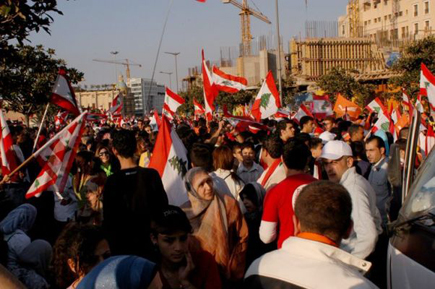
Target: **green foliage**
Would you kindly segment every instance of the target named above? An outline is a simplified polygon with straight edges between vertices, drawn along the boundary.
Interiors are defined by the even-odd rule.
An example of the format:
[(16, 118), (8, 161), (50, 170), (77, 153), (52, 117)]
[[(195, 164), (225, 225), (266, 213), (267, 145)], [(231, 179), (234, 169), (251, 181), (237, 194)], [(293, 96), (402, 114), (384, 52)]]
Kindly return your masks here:
[[(400, 76), (392, 77), (388, 82), (394, 87), (403, 87), (410, 97), (416, 97), (419, 90), (420, 68), (422, 62), (426, 65), (430, 71), (435, 72), (435, 36), (431, 36), (412, 43), (404, 49), (402, 57), (393, 65), (392, 70), (395, 72), (400, 73)], [(393, 96), (400, 97), (401, 95), (400, 91)]]
[[(52, 49), (45, 49), (41, 45), (36, 47), (24, 45), (17, 45), (14, 51), (7, 62), (3, 63), (3, 67), (0, 71), (0, 95), (6, 102), (6, 108), (11, 110), (16, 111), (28, 116), (43, 109), (43, 105), (47, 103), (55, 80), (60, 67), (64, 67), (66, 64), (65, 60), (55, 58), (55, 51)], [(73, 84), (78, 83), (83, 77), (83, 73), (73, 68), (65, 69), (68, 77)]]
[(324, 75), (318, 80), (317, 85), (328, 94), (330, 95), (330, 98), (333, 104), (336, 99), (336, 95), (339, 93), (345, 97), (349, 99), (355, 97), (357, 105), (364, 105), (366, 99), (368, 99), (373, 93), (376, 86), (368, 84), (363, 84), (357, 81), (349, 72), (344, 69), (340, 68), (332, 68), (328, 73)]

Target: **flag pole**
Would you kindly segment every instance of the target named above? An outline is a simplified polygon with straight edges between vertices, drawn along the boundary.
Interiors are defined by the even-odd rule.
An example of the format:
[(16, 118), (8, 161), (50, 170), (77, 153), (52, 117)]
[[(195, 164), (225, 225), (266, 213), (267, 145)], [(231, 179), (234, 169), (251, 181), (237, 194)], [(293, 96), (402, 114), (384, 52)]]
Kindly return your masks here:
[(10, 177), (11, 177), (17, 172), (25, 166), (31, 161), (35, 158), (35, 154), (34, 153), (22, 163), (15, 169), (12, 172), (5, 176), (4, 177), (0, 182), (0, 185), (2, 185), (6, 182), (9, 181)]
[(38, 130), (34, 143), (32, 151), (32, 154), (35, 151), (38, 141), (42, 128), (43, 124), (44, 124), (45, 120), (48, 110), (50, 103), (49, 101), (47, 104), (42, 118), (41, 123)]

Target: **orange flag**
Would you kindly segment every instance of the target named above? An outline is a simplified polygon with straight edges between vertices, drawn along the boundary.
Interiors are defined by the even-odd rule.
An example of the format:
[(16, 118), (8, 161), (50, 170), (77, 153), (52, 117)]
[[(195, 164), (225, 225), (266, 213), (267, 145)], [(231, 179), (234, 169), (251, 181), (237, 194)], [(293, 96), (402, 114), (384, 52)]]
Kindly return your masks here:
[(336, 100), (334, 108), (334, 112), (335, 112), (337, 117), (341, 117), (347, 113), (350, 117), (353, 120), (357, 119), (359, 115), (360, 115), (362, 111), (360, 107), (354, 103), (348, 100), (340, 94), (338, 94), (337, 100)]
[(409, 120), (410, 122), (409, 115), (404, 113), (401, 116), (398, 120), (395, 125), (395, 127), (397, 134), (399, 133), (402, 128), (409, 126)]

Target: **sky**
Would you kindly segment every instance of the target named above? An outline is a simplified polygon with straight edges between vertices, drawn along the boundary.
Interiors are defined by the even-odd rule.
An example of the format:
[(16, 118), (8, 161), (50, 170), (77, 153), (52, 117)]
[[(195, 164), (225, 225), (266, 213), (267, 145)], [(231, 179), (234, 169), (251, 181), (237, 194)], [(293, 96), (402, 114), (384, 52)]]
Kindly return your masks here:
[[(32, 33), (30, 37), (31, 45), (41, 44), (45, 47), (55, 49), (57, 57), (66, 60), (68, 65), (85, 73), (85, 80), (80, 84), (107, 84), (116, 82), (118, 73), (125, 75), (125, 66), (95, 62), (91, 59), (116, 60), (128, 59), (143, 66), (141, 67), (131, 66), (131, 77), (151, 78), (166, 15), (172, 0), (58, 0), (58, 8), (64, 15), (51, 14), (55, 21), (50, 25), (51, 35), (44, 32)], [(163, 52), (180, 52), (178, 59), (179, 86), (181, 90), (181, 79), (188, 75), (188, 68), (201, 65), (201, 49), (204, 49), (206, 60), (219, 61), (221, 47), (237, 47), (240, 42), (240, 22), (239, 9), (231, 4), (223, 4), (221, 0), (207, 0), (205, 4), (192, 0), (173, 0), (155, 72), (154, 79), (159, 83), (169, 86), (169, 77), (159, 71), (172, 72), (172, 87), (175, 91), (175, 57)], [(284, 50), (288, 52), (288, 41), (293, 37), (303, 36), (305, 21), (319, 20), (324, 21), (336, 21), (339, 16), (345, 14), (346, 0), (307, 0), (308, 6), (305, 5), (305, 0), (279, 0), (279, 21)], [(274, 35), (276, 25), (275, 0), (248, 0), (249, 7), (261, 11), (273, 24), (267, 24), (251, 16), (251, 33), (254, 38), (263, 35)], [(110, 52), (119, 51), (115, 58)]]

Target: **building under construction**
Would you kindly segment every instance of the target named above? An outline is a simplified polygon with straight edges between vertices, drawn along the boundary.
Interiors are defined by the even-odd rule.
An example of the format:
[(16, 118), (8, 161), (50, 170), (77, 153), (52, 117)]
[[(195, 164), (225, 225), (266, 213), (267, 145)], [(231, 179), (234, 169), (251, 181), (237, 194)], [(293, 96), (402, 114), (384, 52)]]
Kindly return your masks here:
[(304, 40), (298, 41), (294, 39), (290, 41), (289, 49), (290, 53), (289, 62), (289, 67), (292, 75), (300, 80), (311, 81), (316, 81), (333, 68), (341, 68), (354, 71), (361, 74), (371, 73), (375, 71), (385, 71), (385, 62), (383, 54), (377, 48), (370, 39), (360, 38), (309, 38)]

